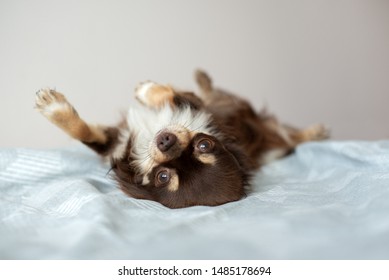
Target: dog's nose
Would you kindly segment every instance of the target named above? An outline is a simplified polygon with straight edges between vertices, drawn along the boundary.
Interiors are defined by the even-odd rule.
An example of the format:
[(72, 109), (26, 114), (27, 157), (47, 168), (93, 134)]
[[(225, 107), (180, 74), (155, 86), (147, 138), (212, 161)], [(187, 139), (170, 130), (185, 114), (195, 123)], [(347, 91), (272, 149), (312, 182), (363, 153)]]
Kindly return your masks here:
[(169, 150), (176, 142), (177, 141), (177, 137), (173, 134), (168, 132), (164, 132), (160, 134), (159, 134), (156, 140), (158, 149), (162, 152), (165, 152)]

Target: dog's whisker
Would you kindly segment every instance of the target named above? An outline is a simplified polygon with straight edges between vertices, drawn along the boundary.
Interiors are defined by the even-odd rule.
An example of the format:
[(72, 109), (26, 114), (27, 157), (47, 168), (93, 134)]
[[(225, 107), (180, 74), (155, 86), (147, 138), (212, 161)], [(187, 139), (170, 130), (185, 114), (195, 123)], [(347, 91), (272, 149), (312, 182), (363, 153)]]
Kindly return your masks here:
[(197, 131), (205, 127), (207, 125), (201, 124), (203, 125), (200, 125), (197, 127), (193, 129), (193, 131)]

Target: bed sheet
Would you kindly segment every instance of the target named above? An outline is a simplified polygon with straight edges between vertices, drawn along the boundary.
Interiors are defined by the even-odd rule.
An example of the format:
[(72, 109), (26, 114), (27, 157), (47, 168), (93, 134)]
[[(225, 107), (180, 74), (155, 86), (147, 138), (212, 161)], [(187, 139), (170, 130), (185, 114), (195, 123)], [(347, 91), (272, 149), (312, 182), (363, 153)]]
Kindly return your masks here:
[(0, 259), (389, 259), (389, 141), (364, 142), (360, 141), (329, 142), (314, 142), (300, 145), (294, 154), (265, 166), (254, 175), (252, 192), (242, 200), (215, 207), (196, 206), (183, 209), (168, 209), (155, 202), (135, 199), (125, 196), (110, 177), (108, 165), (100, 160), (97, 155), (81, 146), (56, 150), (16, 149), (0, 149)]

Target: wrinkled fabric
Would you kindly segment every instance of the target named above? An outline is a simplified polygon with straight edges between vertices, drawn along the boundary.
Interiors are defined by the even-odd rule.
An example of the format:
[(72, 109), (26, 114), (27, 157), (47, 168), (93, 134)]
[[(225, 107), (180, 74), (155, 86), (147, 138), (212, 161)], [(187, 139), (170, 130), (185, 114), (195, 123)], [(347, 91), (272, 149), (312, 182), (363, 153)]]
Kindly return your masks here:
[(251, 193), (242, 200), (215, 207), (198, 206), (182, 209), (169, 209), (155, 202), (130, 198), (122, 193), (110, 176), (110, 167), (90, 151), (83, 147), (54, 150), (16, 149), (0, 149), (0, 259), (389, 259), (389, 141), (365, 142), (349, 141), (345, 142), (333, 142), (309, 143), (299, 146), (294, 154), (265, 166), (254, 175)]

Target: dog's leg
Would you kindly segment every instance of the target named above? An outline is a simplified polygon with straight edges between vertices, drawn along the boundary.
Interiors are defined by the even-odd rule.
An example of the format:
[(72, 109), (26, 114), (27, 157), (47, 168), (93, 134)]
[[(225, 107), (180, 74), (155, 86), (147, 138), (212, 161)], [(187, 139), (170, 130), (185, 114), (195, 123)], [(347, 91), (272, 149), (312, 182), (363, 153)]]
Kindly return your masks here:
[(330, 134), (329, 130), (327, 127), (321, 124), (317, 124), (309, 127), (305, 129), (300, 130), (286, 126), (284, 126), (289, 135), (293, 142), (296, 146), (299, 144), (309, 141), (318, 141), (328, 139)]
[(289, 148), (294, 148), (298, 145), (305, 142), (310, 141), (318, 141), (323, 140), (329, 138), (329, 129), (325, 126), (321, 124), (316, 124), (304, 129), (298, 129), (294, 127), (287, 125), (279, 123), (277, 119), (273, 116), (269, 115), (263, 110), (260, 114), (262, 120), (265, 125), (265, 127), (277, 135), (280, 139), (284, 139), (279, 143), (283, 143)]
[(148, 107), (153, 108), (159, 108), (167, 104), (173, 105), (174, 91), (172, 87), (158, 84), (151, 81), (147, 81), (139, 84), (135, 90), (135, 96), (138, 101), (142, 104)]
[(263, 111), (260, 115), (264, 126), (260, 130), (263, 137), (259, 147), (262, 147), (263, 151), (260, 159), (260, 163), (267, 163), (291, 153), (299, 144), (310, 141), (317, 141), (327, 139), (329, 136), (329, 131), (325, 126), (320, 124), (314, 125), (305, 129), (298, 129), (284, 124), (280, 124), (274, 116), (268, 115)]
[(41, 89), (36, 94), (36, 107), (40, 112), (44, 116), (50, 121), (60, 128), (65, 132), (75, 139), (80, 141), (97, 152), (102, 155), (107, 155), (115, 145), (118, 137), (118, 132), (117, 128), (111, 127), (106, 127), (91, 125), (82, 120), (74, 108), (66, 99), (63, 94), (51, 89)]
[(184, 106), (188, 106), (192, 109), (199, 109), (202, 105), (202, 101), (196, 96), (190, 92), (181, 92), (174, 90), (171, 86), (161, 85), (150, 81), (139, 84), (139, 85), (135, 90), (135, 96), (138, 101), (144, 105), (151, 108), (158, 109), (164, 106), (169, 105), (174, 108), (178, 108)]

